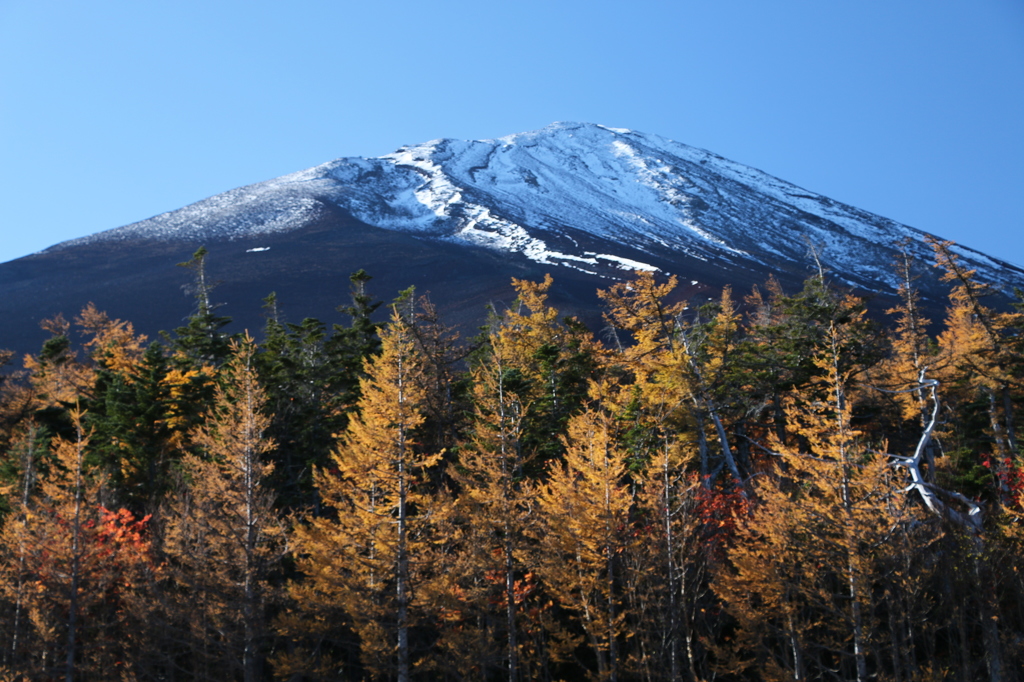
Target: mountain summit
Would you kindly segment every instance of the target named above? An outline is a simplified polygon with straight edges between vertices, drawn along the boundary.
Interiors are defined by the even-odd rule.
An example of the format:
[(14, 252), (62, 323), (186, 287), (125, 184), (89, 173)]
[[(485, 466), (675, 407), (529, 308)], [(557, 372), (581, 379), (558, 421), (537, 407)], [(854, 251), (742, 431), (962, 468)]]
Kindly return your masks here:
[[(701, 149), (635, 131), (580, 123), (556, 123), (541, 130), (480, 141), (442, 139), (405, 147), (378, 158), (343, 158), (272, 180), (239, 188), (137, 223), (59, 244), (35, 255), (0, 265), (0, 284), (8, 294), (0, 310), (10, 320), (28, 314), (35, 318), (62, 311), (71, 316), (87, 301), (150, 330), (173, 327), (189, 312), (178, 290), (185, 273), (172, 268), (200, 244), (209, 247), (213, 275), (224, 281), (225, 311), (250, 329), (260, 325), (259, 300), (276, 290), (287, 310), (319, 316), (345, 301), (348, 273), (363, 267), (377, 278), (375, 290), (383, 299), (412, 284), (432, 292), (446, 309), (480, 306), (509, 295), (509, 276), (538, 277), (551, 270), (562, 289), (554, 298), (573, 313), (593, 308), (593, 291), (640, 269), (678, 275), (684, 283), (683, 296), (708, 298), (728, 283), (741, 289), (773, 275), (786, 286), (796, 286), (821, 263), (835, 282), (885, 297), (893, 295), (898, 284), (892, 266), (900, 240), (925, 268), (933, 257), (921, 231), (835, 201)], [(1006, 293), (1024, 281), (1024, 271), (973, 250), (957, 246), (956, 252), (980, 277)], [(934, 277), (919, 282), (926, 296), (941, 296)], [(479, 319), (482, 307), (461, 313)], [(0, 348), (20, 343), (0, 337)]]
[[(810, 248), (835, 275), (848, 284), (874, 291), (894, 291), (897, 284), (891, 266), (896, 241), (907, 239), (916, 255), (927, 261), (932, 258), (921, 231), (835, 201), (701, 149), (637, 131), (580, 123), (557, 123), (540, 130), (481, 141), (441, 139), (403, 148), (378, 158), (343, 158), (303, 171), (228, 192), (148, 220), (57, 245), (57, 249), (109, 240), (189, 240), (235, 239), (299, 229), (336, 207), (367, 225), (517, 254), (543, 265), (571, 268), (597, 275), (611, 270), (658, 269), (654, 262), (674, 261), (681, 255), (755, 272), (807, 270)], [(1020, 272), (1007, 273), (1009, 265), (964, 247), (958, 252), (987, 280), (1001, 287), (1011, 287)]]

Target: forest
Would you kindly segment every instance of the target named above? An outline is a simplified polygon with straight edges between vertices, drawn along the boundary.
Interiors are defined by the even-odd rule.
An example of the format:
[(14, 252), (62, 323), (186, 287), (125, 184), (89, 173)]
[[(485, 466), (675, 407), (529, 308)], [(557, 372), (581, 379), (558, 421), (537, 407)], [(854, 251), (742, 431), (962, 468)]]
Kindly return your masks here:
[[(0, 359), (0, 680), (287, 680), (727, 681), (842, 680), (1001, 682), (1021, 679), (1024, 661), (1024, 466), (1015, 417), (1024, 407), (1024, 293), (1013, 307), (997, 306), (948, 242), (933, 240), (934, 264), (904, 258), (892, 266), (901, 283), (897, 305), (873, 320), (863, 300), (833, 285), (822, 267), (795, 292), (774, 282), (696, 306), (672, 296), (676, 278), (643, 271), (600, 292), (607, 326), (597, 334), (547, 304), (552, 281), (513, 281), (518, 300), (480, 313), (486, 323), (469, 339), (447, 326), (429, 299), (409, 289), (384, 306), (370, 294), (370, 275), (355, 272), (344, 324), (283, 321), (275, 295), (267, 297), (265, 329), (231, 335), (211, 296), (208, 253), (202, 248), (185, 264), (196, 307), (184, 325), (151, 341), (89, 304), (70, 323), (60, 316), (42, 323), (50, 337), (36, 355)], [(941, 277), (949, 300), (926, 310), (914, 287), (919, 277)]]

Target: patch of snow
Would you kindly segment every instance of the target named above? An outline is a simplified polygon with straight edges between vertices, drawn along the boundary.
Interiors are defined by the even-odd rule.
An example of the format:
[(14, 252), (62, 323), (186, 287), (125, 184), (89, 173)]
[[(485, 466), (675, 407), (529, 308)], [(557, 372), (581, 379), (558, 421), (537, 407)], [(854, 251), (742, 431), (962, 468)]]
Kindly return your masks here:
[(661, 269), (655, 266), (626, 258), (605, 254), (596, 254), (595, 258), (598, 258), (614, 262), (618, 264), (619, 269), (634, 271), (638, 270), (643, 271), (657, 272)]

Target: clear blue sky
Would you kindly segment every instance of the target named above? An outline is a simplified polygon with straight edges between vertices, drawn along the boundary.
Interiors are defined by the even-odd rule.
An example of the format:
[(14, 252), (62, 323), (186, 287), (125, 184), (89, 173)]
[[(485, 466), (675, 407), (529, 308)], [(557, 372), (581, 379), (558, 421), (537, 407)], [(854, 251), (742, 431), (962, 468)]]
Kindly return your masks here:
[(556, 121), (585, 121), (655, 133), (718, 153), (820, 193), (1024, 265), (1024, 2), (1018, 0), (862, 0), (854, 2), (811, 0), (462, 1), (350, 0), (302, 1), (0, 0), (0, 263), (72, 238), (151, 217), (226, 190), (306, 168), (342, 156), (377, 156), (405, 144), (445, 137), (480, 139), (535, 129)]

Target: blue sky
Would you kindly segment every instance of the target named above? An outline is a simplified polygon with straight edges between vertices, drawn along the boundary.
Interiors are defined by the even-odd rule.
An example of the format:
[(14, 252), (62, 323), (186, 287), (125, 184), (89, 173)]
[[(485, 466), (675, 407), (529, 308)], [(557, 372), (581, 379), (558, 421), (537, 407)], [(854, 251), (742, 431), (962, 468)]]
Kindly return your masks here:
[(290, 173), (342, 156), (375, 156), (442, 136), (476, 140), (536, 129), (555, 121), (586, 121), (662, 135), (747, 164), (822, 194), (1024, 265), (1024, 3), (1019, 0), (863, 0), (856, 2), (777, 0), (492, 1), (310, 0), (105, 1), (0, 0), (0, 263), (69, 239), (144, 219), (235, 187)]

